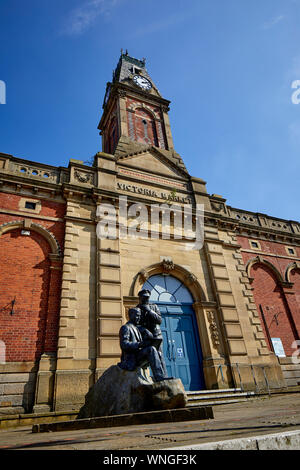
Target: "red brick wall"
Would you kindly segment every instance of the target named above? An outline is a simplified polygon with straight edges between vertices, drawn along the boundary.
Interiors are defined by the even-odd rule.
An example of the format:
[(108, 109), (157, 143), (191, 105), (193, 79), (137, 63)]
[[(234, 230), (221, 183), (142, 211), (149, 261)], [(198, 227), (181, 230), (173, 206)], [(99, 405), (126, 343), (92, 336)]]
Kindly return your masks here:
[[(300, 274), (291, 275), (291, 281), (295, 284), (291, 287), (287, 287), (280, 282), (275, 273), (275, 269), (279, 272), (284, 282), (287, 266), (296, 259), (289, 257), (283, 244), (269, 241), (257, 240), (259, 242), (261, 249), (256, 251), (252, 248), (251, 252), (243, 251), (251, 249), (248, 238), (244, 237), (238, 236), (238, 242), (241, 246), (243, 259), (245, 264), (252, 259), (258, 256), (272, 265), (272, 268), (262, 263), (256, 263), (251, 267), (250, 277), (254, 278), (252, 285), (254, 299), (261, 318), (261, 322), (269, 349), (271, 349), (267, 338), (267, 334), (259, 307), (262, 306), (270, 336), (275, 338), (280, 337), (286, 354), (288, 357), (295, 351), (291, 346), (294, 340), (299, 338), (300, 330), (299, 306), (300, 296)], [(298, 248), (295, 248), (298, 256), (300, 255)]]
[[(28, 218), (37, 224), (41, 225), (51, 232), (58, 241), (63, 251), (65, 225), (64, 218), (66, 207), (65, 203), (60, 203), (43, 199), (41, 199), (41, 210), (38, 216), (41, 217), (51, 217), (61, 219), (61, 221), (51, 221), (40, 218), (36, 218), (34, 212), (23, 211), (24, 215), (17, 215), (0, 213), (0, 226), (1, 224), (13, 221), (22, 221), (26, 218)], [(26, 199), (26, 196), (21, 196), (13, 194), (4, 193), (0, 193), (0, 208), (3, 209), (16, 210), (14, 211), (22, 212), (19, 206), (20, 199)], [(35, 199), (33, 200), (38, 200), (38, 198), (30, 195), (27, 200)]]
[[(128, 110), (127, 112), (128, 130), (129, 136), (132, 140), (162, 148), (167, 148), (162, 116), (159, 108), (153, 105), (147, 104), (147, 110), (142, 108), (143, 102), (137, 99), (127, 98), (126, 102)], [(134, 104), (134, 113), (131, 109)]]
[(290, 274), (290, 282), (292, 282), (294, 284), (293, 289), (295, 293), (295, 300), (299, 307), (300, 307), (300, 269), (293, 269)]
[(152, 116), (146, 111), (140, 108), (137, 108), (134, 116), (135, 128), (136, 140), (142, 143), (146, 143), (150, 145), (158, 146), (157, 134), (154, 120)]
[[(266, 266), (259, 264), (255, 264), (251, 270), (251, 275), (254, 279), (252, 285), (255, 302), (258, 308), (260, 304), (262, 307), (266, 322), (271, 338), (281, 338), (285, 353), (288, 357), (292, 354), (293, 350), (291, 346), (295, 338), (289, 316), (289, 312), (285, 303), (284, 296), (273, 273)], [(262, 326), (267, 339), (267, 334), (265, 326), (262, 319), (261, 311), (259, 310)], [(270, 344), (268, 349), (271, 349)]]
[[(30, 236), (21, 235), (21, 228), (5, 232), (0, 238), (0, 340), (4, 341), (6, 346), (6, 361), (33, 361), (38, 359), (43, 352), (55, 352), (57, 347), (58, 325), (59, 318), (61, 283), (61, 263), (50, 259), (51, 248), (46, 238), (29, 228)], [(0, 213), (0, 224), (27, 219), (42, 226), (54, 235), (63, 251), (64, 231), (64, 220), (56, 221), (37, 219), (34, 213), (23, 212), (25, 216)], [(65, 211), (65, 205), (41, 199), (42, 208), (39, 216), (63, 218)], [(20, 196), (10, 194), (0, 193), (0, 207), (20, 212), (19, 205)], [(14, 298), (16, 298), (13, 315), (10, 314)], [(39, 199), (34, 196), (28, 199)]]
[[(48, 308), (48, 302), (50, 271), (50, 262), (48, 258), (50, 248), (46, 240), (38, 234), (32, 231), (30, 236), (21, 236), (21, 229), (9, 231), (0, 237), (0, 249), (1, 255), (0, 262), (1, 284), (0, 327), (0, 339), (6, 343), (6, 361), (30, 361), (38, 359), (43, 350), (46, 317)], [(13, 315), (10, 314), (13, 298), (16, 298)]]

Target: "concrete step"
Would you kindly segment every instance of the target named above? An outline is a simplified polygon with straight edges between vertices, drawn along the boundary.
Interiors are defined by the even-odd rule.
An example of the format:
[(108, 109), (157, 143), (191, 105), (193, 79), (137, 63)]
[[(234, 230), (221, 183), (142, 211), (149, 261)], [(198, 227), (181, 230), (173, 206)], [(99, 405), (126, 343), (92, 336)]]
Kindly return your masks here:
[(242, 393), (231, 394), (233, 393), (223, 394), (222, 395), (214, 394), (209, 396), (205, 395), (202, 395), (188, 396), (188, 402), (195, 402), (195, 401), (199, 402), (207, 400), (218, 400), (218, 401), (229, 398), (235, 398), (233, 399), (242, 398), (247, 398), (251, 396), (254, 396), (256, 394), (253, 392), (240, 392)]
[[(217, 401), (215, 401), (213, 400), (200, 402), (202, 407), (209, 406), (213, 406), (226, 404), (235, 403), (245, 402), (249, 400), (249, 398), (238, 398), (234, 399), (225, 399)], [(199, 406), (199, 402), (197, 403), (192, 403), (188, 402), (187, 407), (190, 408)]]
[(188, 391), (185, 393), (189, 396), (198, 395), (207, 395), (216, 394), (220, 395), (230, 393), (238, 393), (242, 392), (242, 389), (240, 388), (231, 388), (227, 389), (218, 389), (208, 390), (192, 391)]
[(228, 403), (233, 403), (241, 401), (245, 401), (255, 396), (255, 392), (248, 391), (244, 392), (239, 388), (233, 389), (206, 390), (196, 391), (191, 391), (187, 392), (188, 402), (187, 406), (199, 406), (200, 404), (204, 406), (219, 404)]

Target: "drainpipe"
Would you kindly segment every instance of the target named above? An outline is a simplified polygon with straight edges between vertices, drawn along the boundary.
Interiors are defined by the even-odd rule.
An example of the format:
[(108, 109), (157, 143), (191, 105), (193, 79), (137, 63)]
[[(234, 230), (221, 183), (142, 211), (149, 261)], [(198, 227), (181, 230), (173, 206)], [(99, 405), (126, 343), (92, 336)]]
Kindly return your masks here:
[(266, 332), (270, 347), (274, 354), (275, 354), (275, 352), (271, 338), (269, 330), (262, 307), (261, 303), (259, 306), (259, 307), (262, 317)]

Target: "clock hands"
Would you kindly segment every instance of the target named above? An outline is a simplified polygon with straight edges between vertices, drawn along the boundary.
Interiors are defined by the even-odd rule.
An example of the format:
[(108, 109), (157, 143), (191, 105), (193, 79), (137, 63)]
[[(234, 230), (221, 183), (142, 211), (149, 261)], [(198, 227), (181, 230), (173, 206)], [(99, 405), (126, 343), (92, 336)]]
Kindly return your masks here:
[(144, 77), (137, 75), (136, 74), (133, 78), (134, 83), (144, 89), (149, 89), (153, 86), (152, 85), (148, 79)]

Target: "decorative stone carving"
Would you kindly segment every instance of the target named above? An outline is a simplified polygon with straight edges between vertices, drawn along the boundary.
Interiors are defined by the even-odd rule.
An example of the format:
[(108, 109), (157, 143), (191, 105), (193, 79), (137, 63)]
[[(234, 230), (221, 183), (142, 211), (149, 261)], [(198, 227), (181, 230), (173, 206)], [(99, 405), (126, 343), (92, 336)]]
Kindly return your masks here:
[(189, 273), (189, 274), (185, 276), (184, 280), (186, 284), (192, 284), (196, 282), (197, 280), (196, 276), (192, 273)]
[(164, 259), (161, 264), (163, 273), (169, 274), (174, 268), (174, 264), (172, 260)]
[(93, 183), (93, 175), (94, 174), (90, 173), (81, 172), (77, 170), (74, 171), (74, 176), (76, 180), (82, 183), (94, 184)]
[(216, 348), (220, 345), (220, 341), (218, 329), (215, 319), (214, 312), (212, 311), (208, 311), (207, 314), (208, 319), (210, 326), (211, 336), (213, 344)]
[(117, 95), (120, 97), (125, 98), (127, 94), (125, 90), (118, 89), (120, 90), (117, 91)]
[(139, 279), (141, 283), (145, 283), (148, 279), (149, 278), (149, 274), (143, 269), (137, 274), (139, 275)]
[(223, 210), (224, 212), (224, 205), (223, 203), (219, 203), (211, 201), (211, 206), (215, 211), (219, 212)]

